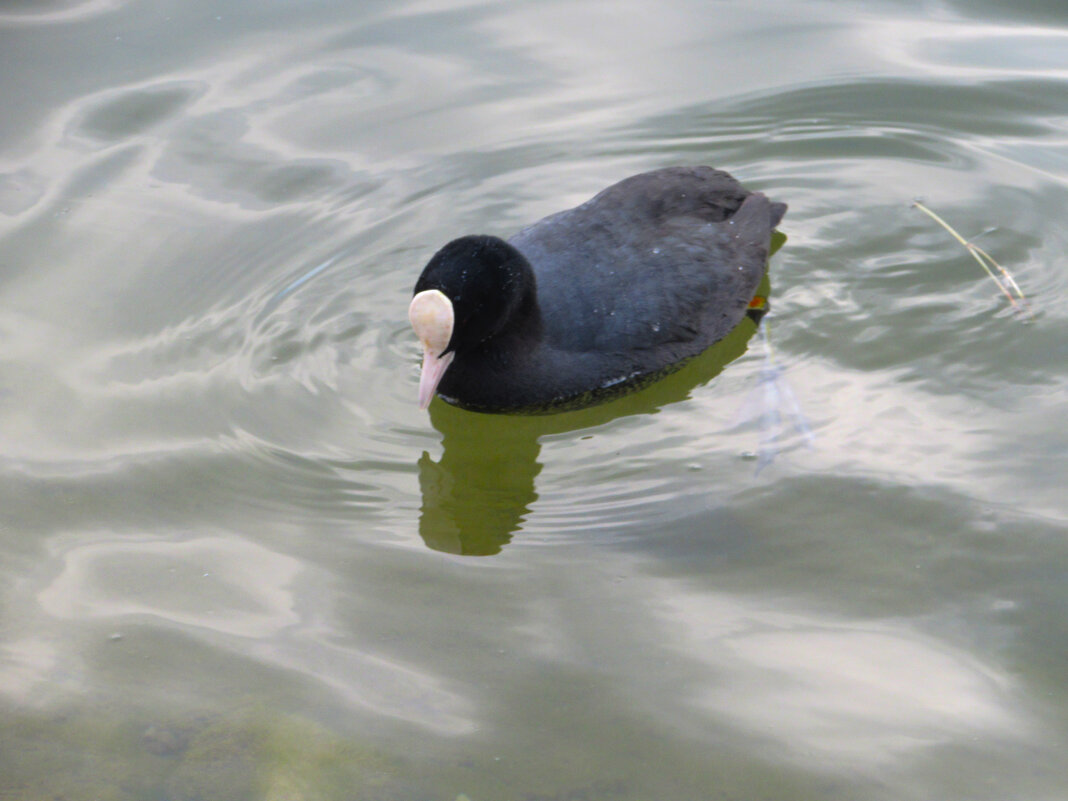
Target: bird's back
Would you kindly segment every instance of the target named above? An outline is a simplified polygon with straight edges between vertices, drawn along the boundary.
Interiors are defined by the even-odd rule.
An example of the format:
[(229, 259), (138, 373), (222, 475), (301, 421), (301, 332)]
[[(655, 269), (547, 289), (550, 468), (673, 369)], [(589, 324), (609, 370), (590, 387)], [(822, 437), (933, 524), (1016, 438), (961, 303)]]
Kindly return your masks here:
[(703, 348), (726, 335), (739, 322), (764, 273), (771, 231), (785, 213), (785, 206), (748, 192), (726, 173), (709, 167), (667, 168), (638, 175), (615, 184), (578, 207), (552, 215), (516, 234), (510, 241), (533, 264), (546, 341), (551, 348), (574, 351), (632, 351), (677, 343), (693, 343)]

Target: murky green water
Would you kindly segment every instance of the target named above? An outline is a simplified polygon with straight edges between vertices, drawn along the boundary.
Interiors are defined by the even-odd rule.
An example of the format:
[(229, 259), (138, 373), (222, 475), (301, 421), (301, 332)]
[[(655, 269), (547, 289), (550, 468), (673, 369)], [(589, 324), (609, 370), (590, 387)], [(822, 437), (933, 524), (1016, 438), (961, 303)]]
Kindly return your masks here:
[[(1068, 11), (1061, 2), (587, 2), (164, 2), (43, 0), (0, 7), (0, 798), (9, 799), (380, 799), (570, 801), (733, 799), (1064, 799), (1068, 793), (1068, 525), (1065, 406), (1068, 377)], [(789, 206), (786, 243), (772, 260), (774, 354), (816, 437), (811, 449), (785, 413), (778, 428), (761, 428), (763, 348), (749, 324), (719, 349), (656, 387), (601, 408), (549, 418), (486, 418), (436, 404), (429, 416), (415, 408), (418, 352), (405, 317), (411, 285), (429, 254), (458, 233), (509, 233), (635, 172), (676, 163), (713, 163)], [(964, 249), (909, 204), (917, 196), (1010, 268), (1033, 303), (1034, 321), (1023, 323)]]

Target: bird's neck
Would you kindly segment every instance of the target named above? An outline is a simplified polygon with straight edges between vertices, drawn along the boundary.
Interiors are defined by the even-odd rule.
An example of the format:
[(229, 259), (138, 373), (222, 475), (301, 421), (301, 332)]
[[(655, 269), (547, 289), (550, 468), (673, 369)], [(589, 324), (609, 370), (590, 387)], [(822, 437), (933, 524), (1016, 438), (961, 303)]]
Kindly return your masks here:
[(541, 341), (543, 330), (542, 317), (537, 298), (536, 286), (532, 280), (524, 284), (521, 295), (506, 324), (502, 329), (493, 339), (495, 345), (510, 343), (518, 343), (532, 346)]

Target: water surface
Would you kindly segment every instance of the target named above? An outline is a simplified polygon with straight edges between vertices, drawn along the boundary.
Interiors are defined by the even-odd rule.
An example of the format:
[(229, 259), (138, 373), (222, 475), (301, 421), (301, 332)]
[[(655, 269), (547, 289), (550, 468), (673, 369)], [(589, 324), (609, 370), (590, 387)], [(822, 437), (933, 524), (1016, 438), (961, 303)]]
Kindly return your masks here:
[[(714, 799), (1061, 799), (1068, 793), (1068, 510), (1064, 498), (1068, 177), (1068, 16), (1060, 3), (957, 2), (623, 3), (304, 2), (48, 0), (0, 8), (0, 587), (0, 797), (18, 799)], [(414, 278), (439, 244), (465, 232), (509, 234), (634, 172), (680, 163), (715, 164), (790, 207), (771, 267), (773, 356), (815, 436), (811, 447), (786, 405), (777, 420), (763, 406), (766, 350), (747, 322), (722, 346), (658, 386), (601, 408), (552, 417), (507, 419), (415, 404), (419, 352), (404, 315)], [(910, 205), (918, 197), (1009, 267), (1031, 300), (1033, 320), (1021, 320), (960, 244)]]

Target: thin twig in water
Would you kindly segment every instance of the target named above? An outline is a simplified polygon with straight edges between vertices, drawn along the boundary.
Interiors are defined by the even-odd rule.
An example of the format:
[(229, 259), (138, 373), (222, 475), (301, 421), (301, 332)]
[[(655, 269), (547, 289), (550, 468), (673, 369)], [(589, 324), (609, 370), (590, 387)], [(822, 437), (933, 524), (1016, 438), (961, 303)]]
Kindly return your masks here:
[[(1030, 319), (1032, 315), (1027, 298), (1011, 274), (983, 249), (963, 237), (941, 217), (917, 199), (913, 205), (934, 220), (962, 244), (994, 281), (1016, 311), (1025, 315)], [(995, 267), (1002, 277), (994, 272)]]

